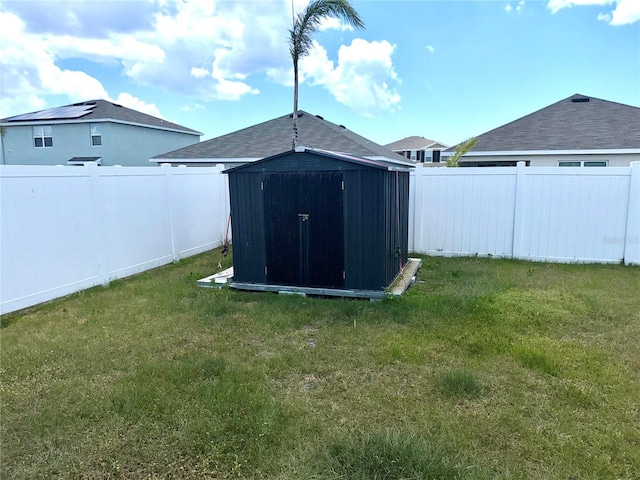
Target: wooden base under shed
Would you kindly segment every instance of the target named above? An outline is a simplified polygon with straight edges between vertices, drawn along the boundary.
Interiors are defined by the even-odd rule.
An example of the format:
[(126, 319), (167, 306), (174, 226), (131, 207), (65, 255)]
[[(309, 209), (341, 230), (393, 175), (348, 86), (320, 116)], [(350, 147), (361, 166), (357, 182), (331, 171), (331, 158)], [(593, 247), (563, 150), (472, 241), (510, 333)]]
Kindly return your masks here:
[(220, 287), (227, 285), (231, 288), (240, 290), (277, 292), (283, 294), (290, 294), (347, 297), (352, 298), (367, 298), (373, 300), (380, 300), (384, 298), (401, 296), (411, 285), (415, 279), (415, 275), (421, 264), (420, 258), (409, 258), (403, 270), (389, 287), (383, 290), (355, 290), (324, 288), (289, 286), (234, 282), (232, 279), (233, 272), (232, 268), (211, 276), (202, 279), (197, 282), (197, 285), (203, 287)]

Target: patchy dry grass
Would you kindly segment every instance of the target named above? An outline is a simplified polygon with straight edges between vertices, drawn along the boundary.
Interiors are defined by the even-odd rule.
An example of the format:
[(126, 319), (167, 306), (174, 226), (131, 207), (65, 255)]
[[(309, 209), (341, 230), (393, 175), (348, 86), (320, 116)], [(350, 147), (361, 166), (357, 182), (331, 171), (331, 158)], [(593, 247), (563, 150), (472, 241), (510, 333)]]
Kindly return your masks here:
[(370, 303), (358, 300), (326, 299), (196, 288), (195, 281), (214, 272), (220, 256), (217, 251), (2, 318), (1, 347), (2, 401), (0, 478), (118, 478), (429, 479), (639, 478), (640, 466), (640, 269), (615, 265), (558, 265), (472, 258), (425, 258), (415, 286), (401, 299)]

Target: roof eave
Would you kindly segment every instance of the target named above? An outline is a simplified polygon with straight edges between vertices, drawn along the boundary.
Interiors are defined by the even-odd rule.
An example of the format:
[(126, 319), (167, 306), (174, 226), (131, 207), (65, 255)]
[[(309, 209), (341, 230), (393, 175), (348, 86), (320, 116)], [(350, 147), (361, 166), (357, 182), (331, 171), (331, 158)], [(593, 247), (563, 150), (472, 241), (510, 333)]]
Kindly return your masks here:
[[(511, 151), (507, 150), (499, 151), (472, 151), (467, 153), (462, 157), (495, 156), (532, 156), (555, 155), (600, 155), (635, 154), (640, 153), (640, 148), (633, 148), (631, 149), (589, 149), (557, 150), (529, 150)], [(454, 153), (453, 151), (445, 153)]]
[(155, 157), (148, 160), (151, 163), (210, 163), (214, 164), (229, 163), (249, 163), (254, 162), (262, 158), (251, 157), (253, 158), (159, 158)]
[(198, 136), (204, 135), (203, 133), (193, 130), (187, 128), (183, 129), (173, 128), (135, 122), (131, 122), (110, 118), (85, 118), (84, 119), (64, 120), (46, 120), (30, 121), (0, 122), (0, 126), (4, 127), (21, 126), (30, 126), (46, 124), (46, 125), (69, 124), (103, 123), (114, 123), (134, 126), (174, 132)]

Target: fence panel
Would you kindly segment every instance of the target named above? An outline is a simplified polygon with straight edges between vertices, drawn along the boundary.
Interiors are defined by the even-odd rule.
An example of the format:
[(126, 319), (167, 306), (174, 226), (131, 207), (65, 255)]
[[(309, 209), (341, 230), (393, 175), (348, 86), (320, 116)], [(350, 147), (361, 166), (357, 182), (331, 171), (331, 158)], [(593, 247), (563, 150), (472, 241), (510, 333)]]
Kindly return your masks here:
[(172, 262), (171, 235), (167, 203), (166, 180), (162, 169), (143, 167), (113, 168), (93, 167), (98, 174), (97, 217), (101, 220), (96, 226), (99, 231), (100, 239), (97, 246), (103, 250), (103, 254), (108, 270), (107, 281), (137, 273)]
[(624, 257), (624, 242), (629, 196), (630, 168), (616, 167), (601, 169), (573, 167), (567, 168), (540, 168), (526, 168), (524, 220), (523, 225), (524, 244), (520, 256), (526, 259), (568, 262), (620, 262)]
[(229, 209), (225, 174), (221, 173), (222, 168), (192, 168), (100, 167), (0, 166), (0, 313), (5, 313), (33, 305), (177, 260), (221, 245), (226, 227)]
[[(0, 170), (0, 314), (23, 308), (217, 247), (225, 237), (229, 213), (227, 176), (221, 173), (222, 167), (157, 168), (4, 166)], [(437, 255), (478, 255), (567, 262), (599, 262), (640, 264), (640, 162), (634, 162), (630, 167), (578, 168), (525, 167), (436, 169), (417, 166), (410, 178), (409, 251)]]
[(415, 203), (414, 207), (413, 226), (410, 230), (414, 236), (412, 240), (413, 251), (432, 254), (481, 255), (512, 256), (513, 222), (515, 203), (515, 169), (498, 168), (494, 169), (482, 168), (435, 169), (418, 167), (414, 173), (412, 199)]
[(629, 167), (591, 168), (526, 167), (523, 162), (516, 167), (436, 169), (418, 167), (412, 175), (412, 219), (410, 244), (414, 252), (441, 255), (468, 255), (473, 254), (561, 262), (593, 262), (639, 264), (640, 257), (640, 162), (635, 162)]
[[(172, 229), (175, 242), (175, 251), (176, 259), (187, 257), (219, 246), (225, 239), (229, 209), (228, 176), (220, 173), (223, 167), (178, 167), (163, 166), (167, 173), (171, 176), (169, 197), (172, 213)], [(203, 219), (218, 219), (218, 221), (203, 221)], [(229, 237), (231, 232), (229, 228)]]
[(0, 183), (0, 306), (2, 312), (21, 308), (101, 283), (93, 258), (94, 253), (98, 248), (92, 228), (87, 228), (93, 216), (91, 203), (92, 187), (91, 178), (87, 170), (56, 167), (22, 167), (7, 166), (2, 168)]

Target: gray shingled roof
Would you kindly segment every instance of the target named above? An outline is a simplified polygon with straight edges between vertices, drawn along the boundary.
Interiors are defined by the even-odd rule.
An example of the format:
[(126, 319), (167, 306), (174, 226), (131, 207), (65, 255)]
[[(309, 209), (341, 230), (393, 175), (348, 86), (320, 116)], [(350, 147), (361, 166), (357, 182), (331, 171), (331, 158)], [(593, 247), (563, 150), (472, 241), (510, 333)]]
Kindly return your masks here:
[(385, 145), (385, 147), (395, 151), (400, 150), (419, 150), (430, 146), (434, 144), (443, 146), (441, 143), (421, 136), (410, 136), (394, 142)]
[[(162, 119), (103, 100), (91, 100), (67, 105), (62, 107), (85, 106), (95, 105), (88, 114), (73, 118), (57, 118), (53, 115), (41, 120), (11, 120), (15, 117), (8, 117), (0, 120), (0, 123), (7, 125), (30, 124), (60, 122), (70, 122), (85, 121), (92, 122), (97, 121), (112, 120), (130, 124), (137, 124), (162, 129), (177, 131), (200, 136), (202, 133)], [(56, 108), (47, 110), (57, 111), (61, 109), (61, 106)]]
[[(263, 158), (291, 150), (292, 146), (292, 121), (291, 114), (282, 116), (247, 128), (154, 157), (154, 160), (171, 159), (200, 159)], [(321, 117), (300, 111), (301, 115), (298, 119), (298, 145), (308, 147), (349, 154), (361, 157), (385, 157), (395, 162), (412, 165), (406, 158), (343, 127), (325, 120)]]
[[(576, 94), (558, 102), (479, 136), (473, 152), (494, 151), (584, 150), (617, 149), (640, 149), (640, 108)], [(446, 151), (453, 151), (456, 147), (451, 147)]]

